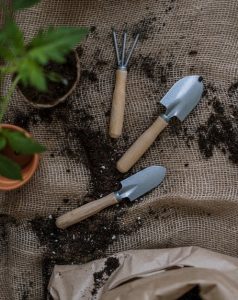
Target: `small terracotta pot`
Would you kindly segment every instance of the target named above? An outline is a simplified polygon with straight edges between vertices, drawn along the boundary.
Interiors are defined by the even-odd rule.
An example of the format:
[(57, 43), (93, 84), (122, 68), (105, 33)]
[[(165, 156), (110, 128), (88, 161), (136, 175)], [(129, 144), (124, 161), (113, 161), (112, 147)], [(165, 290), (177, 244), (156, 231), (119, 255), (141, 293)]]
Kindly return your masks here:
[[(22, 180), (14, 180), (10, 179), (0, 176), (0, 190), (3, 191), (8, 191), (16, 189), (22, 186), (28, 182), (34, 174), (39, 164), (40, 155), (38, 154), (34, 154), (31, 159), (23, 169), (22, 167)], [(0, 126), (3, 128), (9, 129), (10, 130), (22, 132), (26, 134), (26, 136), (30, 137), (29, 133), (23, 129), (17, 126), (8, 124), (1, 124)], [(23, 157), (24, 162), (26, 162), (26, 156)]]
[(24, 100), (26, 102), (32, 106), (38, 108), (50, 108), (55, 106), (63, 102), (72, 94), (75, 89), (77, 84), (78, 84), (80, 77), (80, 62), (79, 57), (76, 51), (74, 50), (73, 49), (74, 56), (75, 54), (77, 72), (77, 76), (74, 83), (70, 89), (65, 95), (60, 98), (56, 99), (53, 103), (50, 104), (46, 103), (48, 104), (37, 103), (33, 102), (26, 97), (22, 92), (20, 88), (17, 85), (17, 91), (20, 93)]

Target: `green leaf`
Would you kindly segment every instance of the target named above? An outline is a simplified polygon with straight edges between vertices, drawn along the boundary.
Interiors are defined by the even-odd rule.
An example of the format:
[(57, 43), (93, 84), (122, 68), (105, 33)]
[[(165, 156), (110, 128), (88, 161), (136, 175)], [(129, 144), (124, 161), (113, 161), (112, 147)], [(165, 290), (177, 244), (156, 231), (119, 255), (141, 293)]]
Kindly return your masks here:
[(6, 138), (4, 136), (0, 136), (0, 150), (4, 149), (7, 143)]
[(47, 89), (46, 77), (44, 73), (43, 68), (37, 63), (30, 59), (25, 59), (18, 62), (17, 71), (19, 78), (20, 76), (20, 82), (21, 80), (24, 85), (30, 85), (36, 88), (37, 90), (42, 91), (46, 91)]
[(3, 131), (4, 136), (6, 137), (9, 144), (12, 149), (18, 153), (23, 154), (31, 154), (44, 152), (46, 149), (46, 148), (31, 138), (27, 137), (26, 137), (24, 133), (12, 131), (5, 129)]
[(46, 74), (47, 77), (50, 81), (55, 82), (62, 82), (63, 79), (61, 75), (57, 73), (53, 72), (50, 72)]
[(5, 61), (9, 61), (15, 58), (14, 54), (7, 49), (6, 47), (0, 46), (0, 57), (2, 57)]
[(0, 175), (8, 178), (16, 180), (20, 180), (22, 179), (21, 170), (20, 166), (16, 163), (12, 161), (6, 157), (1, 154), (0, 155)]
[(46, 73), (46, 77), (51, 81), (54, 82), (59, 83), (59, 82), (65, 85), (66, 87), (68, 84), (68, 80), (63, 77), (59, 74), (54, 72), (48, 72), (50, 73)]
[(54, 28), (50, 27), (45, 31), (40, 31), (36, 37), (34, 37), (28, 46), (29, 51), (28, 54), (30, 58), (36, 61), (41, 64), (46, 64), (50, 60), (61, 63), (64, 62), (64, 56), (78, 43), (87, 35), (88, 29), (84, 28), (70, 27), (62, 27)]
[[(24, 39), (23, 34), (19, 27), (18, 26), (13, 20), (9, 19), (7, 19), (7, 20), (3, 27), (0, 31), (0, 36), (1, 54), (4, 56), (9, 56), (14, 57), (24, 53), (24, 48), (25, 50), (24, 43)], [(7, 51), (9, 52), (7, 55)]]
[(14, 10), (19, 10), (23, 9), (28, 8), (40, 2), (40, 0), (12, 0), (12, 5)]

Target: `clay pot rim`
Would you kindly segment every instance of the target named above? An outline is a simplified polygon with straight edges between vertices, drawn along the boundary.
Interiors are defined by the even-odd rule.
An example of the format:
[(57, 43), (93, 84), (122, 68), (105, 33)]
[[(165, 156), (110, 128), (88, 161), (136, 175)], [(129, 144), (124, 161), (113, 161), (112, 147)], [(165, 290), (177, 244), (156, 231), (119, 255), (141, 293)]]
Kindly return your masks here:
[(79, 81), (80, 77), (80, 61), (79, 56), (76, 50), (73, 49), (72, 52), (73, 52), (75, 56), (76, 62), (77, 75), (75, 81), (69, 91), (63, 96), (62, 97), (55, 100), (54, 103), (50, 104), (40, 104), (33, 102), (26, 97), (22, 92), (20, 88), (17, 85), (17, 90), (18, 92), (22, 97), (24, 101), (34, 107), (39, 108), (50, 108), (55, 106), (65, 101), (68, 96), (72, 94), (76, 87)]
[[(1, 176), (0, 177), (0, 190), (3, 191), (8, 191), (16, 189), (26, 184), (31, 178), (34, 174), (39, 164), (40, 156), (38, 153), (32, 155), (32, 159), (27, 165), (27, 166), (22, 169), (22, 172), (23, 180), (14, 180)], [(23, 132), (29, 137), (31, 136), (29, 132), (28, 132), (22, 128), (15, 125), (9, 124), (0, 124), (0, 127), (15, 130), (13, 131), (18, 131)]]

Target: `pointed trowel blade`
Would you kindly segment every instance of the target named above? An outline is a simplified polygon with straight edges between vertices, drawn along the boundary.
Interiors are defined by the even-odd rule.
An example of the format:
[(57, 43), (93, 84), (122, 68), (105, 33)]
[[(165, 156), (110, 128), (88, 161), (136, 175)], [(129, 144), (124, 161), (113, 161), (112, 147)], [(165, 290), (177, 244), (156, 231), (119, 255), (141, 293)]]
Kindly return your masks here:
[(193, 75), (191, 76), (187, 76), (177, 81), (161, 100), (160, 103), (166, 107), (166, 111), (165, 116), (169, 121), (172, 117), (177, 117), (182, 122), (187, 116), (195, 107), (198, 103), (202, 96), (203, 90), (203, 86), (202, 77), (197, 75)]
[(167, 169), (161, 166), (152, 166), (142, 170), (122, 181), (121, 182), (121, 189), (115, 193), (116, 197), (118, 200), (122, 200), (123, 198), (127, 198), (131, 201), (132, 201), (139, 197), (148, 192), (159, 185), (163, 180), (165, 176), (166, 170)]

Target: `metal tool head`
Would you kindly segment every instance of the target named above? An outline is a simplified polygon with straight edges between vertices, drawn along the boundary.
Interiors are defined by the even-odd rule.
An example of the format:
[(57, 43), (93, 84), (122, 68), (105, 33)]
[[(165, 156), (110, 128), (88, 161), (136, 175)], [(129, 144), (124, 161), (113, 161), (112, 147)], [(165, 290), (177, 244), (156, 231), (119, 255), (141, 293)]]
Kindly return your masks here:
[(127, 58), (126, 57), (126, 45), (127, 35), (127, 31), (124, 31), (123, 34), (122, 47), (121, 52), (121, 56), (120, 56), (118, 44), (117, 37), (117, 35), (114, 29), (112, 29), (113, 35), (114, 46), (115, 48), (117, 58), (117, 62), (119, 69), (124, 70), (126, 70), (131, 56), (135, 48), (138, 41), (139, 35), (140, 34), (137, 34), (133, 43), (128, 53)]
[(203, 90), (203, 86), (202, 77), (197, 75), (187, 76), (177, 81), (162, 99), (160, 102), (162, 105), (166, 107), (166, 112), (163, 117), (168, 121), (173, 117), (177, 117), (182, 122), (198, 103), (202, 96)]
[(117, 200), (121, 200), (124, 198), (128, 198), (131, 202), (159, 185), (163, 180), (165, 176), (166, 170), (167, 169), (161, 166), (152, 166), (142, 170), (122, 181), (121, 182), (121, 189), (115, 193)]

